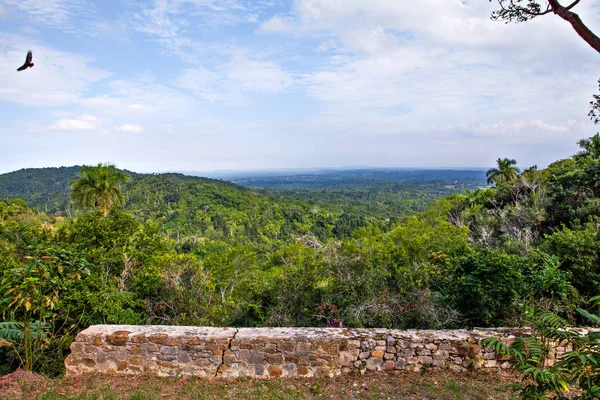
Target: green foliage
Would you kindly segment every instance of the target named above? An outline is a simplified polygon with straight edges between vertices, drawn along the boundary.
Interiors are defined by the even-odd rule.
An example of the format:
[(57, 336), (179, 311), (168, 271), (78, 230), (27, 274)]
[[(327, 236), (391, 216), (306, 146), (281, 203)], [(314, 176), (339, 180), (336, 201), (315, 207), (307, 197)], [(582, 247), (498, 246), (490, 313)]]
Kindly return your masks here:
[[(32, 370), (51, 344), (52, 329), (61, 329), (54, 324), (62, 319), (59, 315), (64, 296), (73, 290), (75, 283), (88, 275), (89, 270), (87, 261), (78, 257), (69, 251), (56, 249), (32, 249), (31, 255), (26, 256), (20, 265), (3, 271), (3, 276), (0, 285), (0, 291), (5, 294), (0, 299), (0, 310), (5, 326), (13, 329), (2, 331), (7, 335), (2, 339), (10, 339), (25, 369)], [(14, 332), (17, 328), (22, 332), (15, 337)], [(20, 342), (15, 345), (14, 341)]]
[(558, 161), (549, 165), (547, 170), (550, 175), (548, 187), (549, 201), (546, 207), (548, 215), (548, 219), (545, 224), (550, 232), (553, 227), (564, 225), (570, 228), (576, 228), (600, 214), (600, 187), (597, 183), (600, 179), (600, 159), (589, 156), (577, 156), (572, 158)]
[(113, 203), (119, 206), (123, 206), (124, 200), (120, 190), (119, 184), (130, 179), (130, 177), (122, 172), (117, 170), (114, 165), (106, 164), (99, 164), (95, 167), (89, 166), (83, 166), (79, 173), (79, 178), (71, 182), (70, 186), (71, 190), (71, 197), (79, 209), (90, 209), (94, 208), (102, 211), (104, 216), (107, 215)]
[(73, 167), (47, 168), (34, 168), (24, 169), (7, 174), (0, 174), (0, 199), (19, 198), (26, 200), (28, 204), (38, 208), (48, 213), (53, 213), (60, 210), (67, 214), (71, 211), (69, 205), (70, 199), (69, 182), (75, 178), (79, 174), (80, 167), (77, 166)]
[(562, 261), (561, 269), (571, 274), (571, 281), (574, 287), (584, 296), (588, 297), (594, 295), (600, 285), (600, 242), (599, 231), (597, 222), (587, 224), (583, 227), (576, 230), (565, 227), (546, 237), (540, 248), (547, 253), (554, 255)]
[(583, 156), (589, 156), (596, 159), (600, 158), (600, 133), (596, 133), (595, 135), (588, 138), (582, 139), (578, 141), (578, 145), (583, 149), (580, 155)]
[[(528, 338), (517, 338), (510, 346), (495, 338), (485, 339), (484, 344), (493, 348), (498, 353), (508, 357), (514, 369), (523, 374), (524, 384), (515, 386), (522, 399), (556, 398), (589, 400), (596, 399), (600, 396), (600, 332), (574, 329), (563, 319), (548, 311), (542, 313), (536, 318), (535, 335)], [(600, 326), (600, 316), (578, 308), (579, 314), (591, 325)], [(553, 360), (549, 351), (551, 343), (560, 343), (568, 349), (564, 354), (559, 355), (557, 359)], [(590, 303), (600, 310), (600, 296), (591, 298)]]
[(143, 319), (142, 315), (143, 305), (137, 298), (136, 294), (132, 292), (120, 291), (116, 288), (109, 286), (103, 286), (100, 291), (96, 292), (87, 293), (87, 299), (91, 307), (91, 312), (101, 320), (97, 321), (107, 324), (129, 324), (134, 325), (143, 323)]
[(523, 272), (527, 260), (519, 256), (483, 249), (479, 251), (471, 251), (465, 255), (459, 255), (451, 259), (450, 276), (447, 292), (451, 303), (461, 314), (470, 326), (504, 326), (518, 309), (518, 303), (525, 291)]
[[(115, 208), (89, 211), (70, 218), (51, 216), (28, 207), (24, 200), (12, 199), (0, 203), (0, 273), (3, 279), (0, 332), (11, 340), (10, 354), (4, 346), (0, 352), (1, 364), (16, 367), (26, 350), (35, 355), (32, 368), (56, 374), (75, 330), (98, 323), (242, 326), (332, 326), (410, 328), (438, 328), (527, 324), (531, 317), (549, 309), (571, 324), (584, 317), (574, 312), (585, 296), (592, 295), (600, 282), (598, 183), (600, 163), (588, 153), (555, 163), (546, 169), (529, 168), (516, 177), (512, 175), (493, 187), (471, 190), (431, 202), (436, 196), (453, 193), (460, 185), (474, 189), (478, 186), (470, 178), (451, 185), (447, 176), (435, 183), (425, 180), (415, 183), (401, 174), (386, 182), (386, 171), (330, 175), (325, 174), (303, 188), (305, 176), (291, 179), (285, 191), (247, 189), (231, 183), (176, 174), (138, 175), (120, 187), (126, 209)], [(77, 279), (66, 279), (65, 265), (82, 266), (85, 259), (85, 272)], [(255, 184), (276, 186), (285, 184), (285, 179), (265, 178)], [(527, 353), (529, 358), (539, 357), (539, 350), (531, 346)], [(44, 181), (30, 170), (32, 185)], [(21, 192), (32, 189), (25, 184), (19, 184)], [(343, 181), (353, 186), (344, 190)]]
[(487, 183), (496, 183), (498, 184), (508, 182), (514, 180), (518, 177), (519, 173), (519, 168), (516, 167), (517, 161), (513, 159), (504, 158), (502, 159), (498, 158), (496, 162), (497, 162), (497, 168), (493, 168), (489, 169), (486, 173)]

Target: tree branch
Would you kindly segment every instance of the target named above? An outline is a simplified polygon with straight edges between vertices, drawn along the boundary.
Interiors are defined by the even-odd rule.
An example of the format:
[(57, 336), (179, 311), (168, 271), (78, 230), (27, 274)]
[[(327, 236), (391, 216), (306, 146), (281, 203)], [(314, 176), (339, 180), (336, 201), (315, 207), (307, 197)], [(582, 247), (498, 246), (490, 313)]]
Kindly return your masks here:
[(575, 0), (572, 4), (564, 8), (567, 10), (570, 10), (577, 5), (580, 1), (581, 0)]
[(557, 0), (548, 0), (549, 5), (551, 6), (554, 13), (566, 21), (570, 23), (579, 36), (598, 52), (600, 53), (600, 38), (593, 33), (582, 21), (578, 14), (570, 11), (580, 0), (575, 0), (572, 4), (567, 7), (562, 6)]

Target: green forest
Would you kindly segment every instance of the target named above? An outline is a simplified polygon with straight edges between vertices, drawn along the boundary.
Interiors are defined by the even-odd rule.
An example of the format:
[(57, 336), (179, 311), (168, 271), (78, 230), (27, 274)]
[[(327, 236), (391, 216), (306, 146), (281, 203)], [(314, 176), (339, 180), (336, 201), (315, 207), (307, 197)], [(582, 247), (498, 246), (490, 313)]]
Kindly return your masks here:
[(487, 171), (488, 186), (439, 197), (427, 192), (427, 184), (392, 195), (388, 185), (382, 190), (392, 201), (377, 207), (369, 197), (350, 202), (350, 192), (360, 199), (363, 190), (376, 192), (377, 187), (348, 189), (343, 193), (321, 189), (301, 193), (247, 188), (229, 182), (174, 174), (137, 174), (108, 165), (46, 169), (28, 169), (0, 176), (0, 311), (0, 375), (21, 365), (53, 376), (61, 373), (70, 342), (79, 331), (93, 324), (158, 324), (224, 326), (322, 326), (412, 328), (457, 328), (529, 325), (539, 313), (550, 311), (574, 324), (582, 322), (576, 310), (599, 292), (600, 278), (600, 135), (580, 140), (581, 152), (543, 168), (518, 169), (515, 160), (497, 159), (497, 166)]

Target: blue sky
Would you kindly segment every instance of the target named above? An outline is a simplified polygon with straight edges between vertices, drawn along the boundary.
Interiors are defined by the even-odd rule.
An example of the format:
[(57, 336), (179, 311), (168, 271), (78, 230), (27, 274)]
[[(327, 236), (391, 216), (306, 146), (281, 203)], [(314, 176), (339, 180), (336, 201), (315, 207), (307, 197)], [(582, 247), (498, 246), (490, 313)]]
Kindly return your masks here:
[[(517, 158), (520, 166), (544, 165), (577, 152), (576, 141), (597, 131), (586, 115), (591, 95), (598, 91), (600, 56), (577, 36), (568, 24), (552, 14), (524, 24), (508, 25), (488, 20), (494, 5), (486, 0), (291, 0), (102, 0), (0, 0), (0, 173), (25, 168), (109, 162), (134, 171), (196, 171), (357, 166), (398, 167), (488, 167), (499, 157)], [(600, 33), (599, 3), (583, 0), (575, 9), (590, 28)], [(29, 48), (33, 50), (35, 67), (22, 72), (16, 72)]]

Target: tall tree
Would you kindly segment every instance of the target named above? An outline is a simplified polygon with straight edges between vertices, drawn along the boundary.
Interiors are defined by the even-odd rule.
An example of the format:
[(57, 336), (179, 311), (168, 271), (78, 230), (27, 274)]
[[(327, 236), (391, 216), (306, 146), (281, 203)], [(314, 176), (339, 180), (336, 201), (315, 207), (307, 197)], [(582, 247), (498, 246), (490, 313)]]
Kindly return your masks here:
[(120, 183), (127, 181), (131, 178), (128, 175), (118, 170), (114, 165), (100, 163), (96, 166), (83, 166), (80, 172), (79, 177), (70, 183), (71, 193), (71, 198), (76, 204), (79, 209), (94, 208), (101, 210), (106, 217), (113, 203), (123, 207), (124, 200), (120, 190)]
[(498, 158), (496, 162), (497, 162), (497, 168), (493, 168), (489, 169), (486, 173), (487, 181), (488, 184), (493, 182), (497, 184), (503, 182), (508, 182), (514, 180), (518, 177), (520, 171), (518, 167), (516, 167), (517, 161), (513, 159), (504, 158), (502, 159)]
[(578, 141), (578, 145), (584, 150), (579, 154), (584, 155), (589, 155), (595, 158), (600, 158), (600, 133), (596, 133), (596, 135)]
[(569, 22), (578, 35), (595, 50), (600, 53), (600, 38), (586, 26), (578, 15), (571, 10), (580, 3), (580, 0), (576, 0), (568, 5), (564, 6), (557, 0), (548, 0), (544, 1), (534, 0), (495, 0), (499, 3), (500, 9), (492, 12), (491, 18), (496, 21), (515, 22), (524, 22), (540, 16), (552, 13)]

